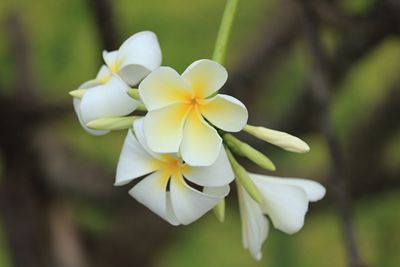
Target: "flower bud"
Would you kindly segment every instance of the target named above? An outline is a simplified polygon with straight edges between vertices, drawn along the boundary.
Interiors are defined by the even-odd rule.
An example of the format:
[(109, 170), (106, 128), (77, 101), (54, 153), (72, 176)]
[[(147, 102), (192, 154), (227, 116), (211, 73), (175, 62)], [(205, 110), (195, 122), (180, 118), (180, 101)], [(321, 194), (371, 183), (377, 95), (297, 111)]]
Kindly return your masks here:
[(129, 96), (136, 100), (140, 100), (140, 97), (138, 89), (131, 88), (130, 90), (129, 88), (127, 92)]
[(222, 199), (213, 209), (213, 211), (219, 222), (220, 221), (221, 223), (224, 222), (225, 216), (225, 199)]
[(84, 89), (75, 89), (77, 90), (70, 91), (69, 94), (74, 97), (81, 99), (85, 93), (86, 90)]
[(242, 156), (246, 157), (261, 167), (266, 169), (269, 170), (275, 171), (276, 168), (272, 161), (266, 156), (246, 143), (243, 142), (238, 139), (232, 135), (230, 134), (225, 134), (224, 137), (225, 142), (227, 143), (229, 147), (233, 148), (233, 151)]
[(102, 118), (91, 121), (87, 124), (87, 128), (88, 127), (95, 130), (120, 130), (127, 129), (131, 127), (132, 127), (133, 121), (141, 117), (142, 116), (127, 116), (125, 117), (120, 117)]
[(309, 146), (302, 140), (299, 138), (284, 132), (274, 130), (262, 127), (258, 127), (249, 125), (244, 126), (244, 131), (245, 131), (262, 140), (272, 144), (280, 147), (288, 151), (299, 153), (304, 153), (310, 150)]

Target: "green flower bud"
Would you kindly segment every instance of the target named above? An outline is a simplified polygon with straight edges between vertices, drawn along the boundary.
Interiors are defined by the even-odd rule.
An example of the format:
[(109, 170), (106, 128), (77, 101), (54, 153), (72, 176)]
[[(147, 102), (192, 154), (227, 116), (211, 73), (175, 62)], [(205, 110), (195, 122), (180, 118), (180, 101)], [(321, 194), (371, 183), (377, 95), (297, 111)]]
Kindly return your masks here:
[(136, 100), (140, 100), (140, 97), (138, 89), (137, 89), (132, 88), (127, 91), (129, 92), (127, 92), (129, 96)]
[(69, 94), (74, 97), (81, 99), (85, 93), (87, 91), (84, 89), (75, 89), (77, 90), (70, 91)]
[(135, 120), (139, 118), (141, 118), (141, 116), (128, 116), (124, 117), (118, 117), (102, 118), (91, 121), (87, 124), (87, 128), (88, 127), (95, 130), (121, 130), (130, 128)]
[(229, 147), (233, 149), (234, 152), (242, 156), (246, 157), (261, 167), (267, 169), (275, 172), (276, 168), (272, 161), (266, 156), (246, 143), (243, 142), (238, 139), (232, 135), (230, 134), (225, 134), (223, 138)]
[(213, 209), (213, 211), (219, 222), (224, 222), (225, 216), (225, 199), (222, 199)]

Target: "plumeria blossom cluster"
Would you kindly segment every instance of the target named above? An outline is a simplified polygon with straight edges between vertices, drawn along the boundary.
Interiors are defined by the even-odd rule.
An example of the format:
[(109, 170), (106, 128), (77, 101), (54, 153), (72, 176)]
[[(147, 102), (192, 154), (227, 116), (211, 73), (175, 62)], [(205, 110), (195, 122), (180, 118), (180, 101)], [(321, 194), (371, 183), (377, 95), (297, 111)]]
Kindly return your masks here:
[(255, 137), (292, 152), (303, 153), (309, 150), (308, 145), (300, 139), (287, 133), (247, 124), (248, 113), (244, 104), (233, 97), (218, 93), (229, 77), (225, 68), (214, 60), (204, 59), (193, 62), (181, 75), (170, 67), (161, 66), (161, 51), (156, 35), (148, 31), (137, 33), (125, 41), (117, 51), (103, 52), (104, 65), (100, 69), (95, 79), (85, 82), (76, 90), (70, 92), (78, 119), (85, 130), (94, 135), (102, 135), (114, 130), (128, 130), (117, 167), (115, 186), (134, 183), (130, 195), (172, 225), (189, 224), (197, 220), (210, 210), (214, 210), (219, 220), (223, 221), (224, 217), (225, 197), (230, 193), (230, 185), (233, 181), (237, 188), (242, 225), (243, 244), (255, 259), (262, 259), (261, 248), (268, 235), (270, 220), (274, 227), (288, 234), (292, 234), (302, 229), (309, 202), (320, 200), (325, 194), (325, 188), (317, 182), (298, 178), (284, 178), (250, 173), (238, 162), (237, 157), (245, 157), (267, 170), (274, 171), (276, 167), (267, 156), (237, 138), (230, 133), (244, 131)]

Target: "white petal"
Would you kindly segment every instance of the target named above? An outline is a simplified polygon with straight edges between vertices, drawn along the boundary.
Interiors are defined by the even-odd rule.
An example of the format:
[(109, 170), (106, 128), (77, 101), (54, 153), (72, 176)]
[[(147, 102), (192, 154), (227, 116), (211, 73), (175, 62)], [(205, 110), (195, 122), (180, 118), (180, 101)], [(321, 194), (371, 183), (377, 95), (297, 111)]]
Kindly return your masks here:
[(231, 132), (237, 132), (243, 129), (247, 122), (248, 118), (248, 113), (246, 108), (242, 102), (233, 97), (227, 95), (219, 94), (206, 104), (200, 106), (200, 111), (203, 116), (214, 125), (223, 130)]
[(222, 139), (218, 134), (216, 130), (212, 127), (201, 117), (200, 113), (196, 110), (192, 110), (188, 117), (184, 127), (182, 143), (180, 148), (181, 156), (185, 162), (192, 166), (209, 166), (215, 162), (219, 154), (221, 149)]
[(155, 158), (160, 159), (160, 154), (158, 154), (154, 152), (148, 147), (147, 142), (145, 137), (144, 128), (144, 118), (142, 118), (134, 121), (133, 126), (133, 130), (134, 128), (135, 135), (140, 145), (145, 149), (148, 154)]
[(200, 166), (198, 167), (186, 165), (183, 169), (183, 174), (185, 178), (194, 183), (203, 186), (221, 186), (226, 185), (233, 181), (234, 177), (234, 174), (224, 149), (221, 149), (218, 157), (216, 161), (212, 165), (208, 166)]
[(142, 81), (139, 86), (139, 93), (142, 100), (144, 104), (149, 111), (165, 107), (169, 105), (178, 103), (183, 102), (188, 102), (193, 96), (193, 92), (189, 84), (184, 81), (176, 71), (169, 67), (160, 67), (153, 72)]
[(110, 52), (104, 50), (102, 54), (104, 60), (106, 64), (110, 70), (116, 72), (118, 68), (118, 64), (117, 59), (118, 51), (115, 50)]
[(85, 82), (79, 86), (79, 89), (88, 89), (104, 84), (111, 78), (111, 74), (107, 66), (103, 65), (102, 66), (98, 72), (96, 78)]
[(169, 174), (164, 173), (160, 172), (155, 172), (142, 180), (129, 191), (129, 194), (137, 200), (159, 216), (167, 221), (174, 226), (179, 224), (175, 216), (171, 213), (170, 204), (166, 203), (169, 201), (169, 197), (167, 194), (167, 185), (169, 178)]
[(182, 75), (182, 77), (190, 83), (195, 91), (197, 97), (201, 98), (205, 98), (211, 95), (215, 92), (219, 90), (225, 83), (228, 77), (228, 74), (225, 68), (221, 65), (214, 61), (206, 59), (202, 59), (194, 62), (186, 69)]
[(119, 158), (116, 174), (116, 179), (115, 186), (123, 185), (128, 183), (134, 179), (152, 172), (158, 169), (158, 160), (149, 155), (145, 149), (140, 145), (133, 134), (129, 129)]
[(180, 143), (181, 143), (183, 132), (183, 126), (188, 113), (190, 110), (186, 105), (176, 104), (148, 112), (144, 119), (144, 131), (148, 147), (153, 151), (159, 153), (174, 153), (178, 152)]
[(260, 191), (263, 201), (261, 207), (264, 213), (266, 213), (270, 218), (274, 226), (285, 233), (292, 234), (300, 230), (304, 223), (304, 218), (308, 208), (308, 200), (306, 192), (299, 187), (291, 185), (272, 183), (257, 176), (250, 175), (250, 176)]
[(266, 239), (268, 235), (269, 229), (269, 225), (268, 221), (265, 217), (260, 207), (250, 196), (242, 186), (239, 183), (237, 187), (238, 192), (239, 206), (241, 218), (242, 228), (242, 236), (243, 246), (248, 249), (252, 255), (256, 260), (260, 260), (262, 256), (261, 248), (263, 243)]
[(161, 50), (156, 35), (152, 32), (148, 31), (144, 31), (135, 34), (126, 40), (121, 46), (118, 52), (118, 60), (121, 64), (119, 74), (129, 85), (135, 85), (152, 71), (159, 67), (161, 63)]
[(187, 185), (182, 176), (176, 176), (172, 177), (170, 185), (172, 205), (176, 217), (181, 223), (185, 225), (189, 224), (198, 219), (211, 209), (224, 197), (229, 193), (229, 187), (224, 187), (219, 190), (212, 191), (212, 193), (207, 193), (198, 191), (194, 189)]
[(319, 183), (315, 181), (305, 179), (297, 178), (284, 178), (264, 175), (254, 174), (252, 174), (253, 179), (257, 179), (261, 181), (266, 181), (269, 183), (282, 184), (287, 185), (291, 185), (299, 187), (303, 189), (306, 193), (309, 201), (313, 201), (311, 202), (317, 201), (323, 198), (326, 192), (326, 189)]
[(96, 76), (96, 80), (102, 80), (106, 77), (110, 76), (111, 74), (110, 70), (109, 69), (106, 65), (102, 65), (102, 66), (98, 72)]
[(90, 80), (83, 83), (79, 86), (79, 89), (88, 89), (98, 86), (102, 84), (99, 80), (95, 79), (91, 80)]
[(127, 90), (129, 89), (125, 83), (121, 79), (114, 75), (108, 83), (89, 89), (82, 98), (81, 104), (80, 106), (83, 122), (87, 123), (93, 120), (100, 118), (119, 116), (127, 115), (134, 111), (139, 104), (140, 103), (127, 95)]
[(95, 130), (88, 128), (84, 122), (83, 122), (80, 109), (81, 99), (77, 98), (73, 98), (73, 104), (75, 112), (81, 125), (84, 129), (84, 130), (93, 135), (103, 135), (108, 133), (110, 131), (104, 130)]

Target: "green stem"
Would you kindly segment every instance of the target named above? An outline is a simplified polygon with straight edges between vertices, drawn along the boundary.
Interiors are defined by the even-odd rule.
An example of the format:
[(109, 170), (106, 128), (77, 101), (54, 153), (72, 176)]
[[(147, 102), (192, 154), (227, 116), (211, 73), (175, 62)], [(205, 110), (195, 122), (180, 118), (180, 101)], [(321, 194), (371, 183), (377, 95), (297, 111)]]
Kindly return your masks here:
[(221, 22), (216, 42), (213, 55), (213, 60), (221, 64), (224, 64), (227, 48), (232, 26), (237, 8), (239, 0), (227, 0), (224, 13)]
[(237, 162), (235, 158), (232, 154), (229, 148), (225, 147), (226, 152), (229, 160), (230, 162), (236, 178), (236, 181), (240, 183), (249, 194), (256, 202), (260, 204), (262, 201), (261, 193), (259, 191), (257, 187), (252, 180), (248, 173), (244, 168), (244, 167)]

